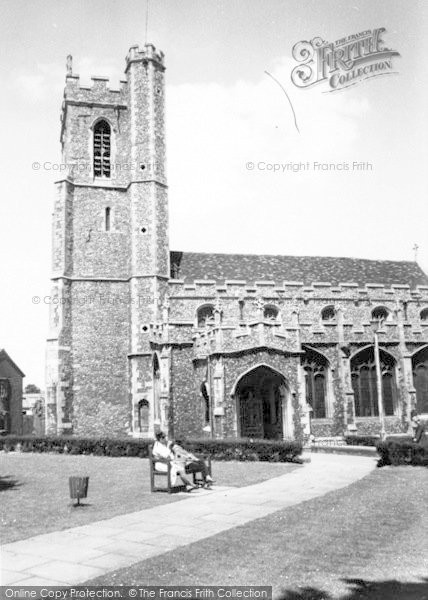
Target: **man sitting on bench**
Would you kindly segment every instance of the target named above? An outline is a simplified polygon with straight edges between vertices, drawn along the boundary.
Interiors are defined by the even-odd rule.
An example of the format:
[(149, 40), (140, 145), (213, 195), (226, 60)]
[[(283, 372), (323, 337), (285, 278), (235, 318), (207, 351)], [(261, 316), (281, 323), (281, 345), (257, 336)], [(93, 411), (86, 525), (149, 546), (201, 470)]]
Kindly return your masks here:
[(180, 470), (184, 469), (186, 474), (201, 473), (204, 487), (208, 489), (214, 482), (211, 476), (209, 475), (207, 466), (203, 460), (198, 458), (194, 455), (183, 448), (180, 439), (169, 443), (170, 448), (174, 456), (174, 463), (180, 466)]
[[(171, 484), (174, 486), (176, 482), (178, 475), (186, 486), (186, 491), (190, 492), (197, 487), (185, 476), (185, 464), (181, 461), (176, 460), (164, 433), (159, 431), (156, 435), (156, 441), (153, 446), (152, 452), (153, 458), (166, 459), (171, 461)], [(156, 470), (159, 471), (166, 472), (168, 468), (167, 464), (164, 462), (155, 462)]]

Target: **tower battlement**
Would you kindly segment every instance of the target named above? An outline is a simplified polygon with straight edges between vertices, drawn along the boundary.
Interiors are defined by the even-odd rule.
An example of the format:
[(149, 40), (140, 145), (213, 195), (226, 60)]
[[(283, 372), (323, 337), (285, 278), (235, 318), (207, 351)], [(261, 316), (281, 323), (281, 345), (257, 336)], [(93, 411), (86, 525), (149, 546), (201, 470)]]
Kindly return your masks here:
[(152, 44), (146, 44), (141, 50), (138, 45), (134, 45), (130, 47), (128, 54), (126, 57), (126, 66), (125, 73), (130, 65), (133, 61), (134, 62), (152, 61), (156, 63), (158, 67), (165, 69), (164, 60), (164, 53), (161, 51), (157, 51), (155, 46)]
[(80, 78), (78, 74), (66, 74), (66, 83), (64, 91), (64, 102), (100, 103), (111, 104), (125, 104), (127, 95), (127, 80), (120, 80), (120, 89), (113, 89), (109, 87), (110, 81), (108, 77), (100, 76), (91, 76), (92, 86), (84, 86), (80, 85)]

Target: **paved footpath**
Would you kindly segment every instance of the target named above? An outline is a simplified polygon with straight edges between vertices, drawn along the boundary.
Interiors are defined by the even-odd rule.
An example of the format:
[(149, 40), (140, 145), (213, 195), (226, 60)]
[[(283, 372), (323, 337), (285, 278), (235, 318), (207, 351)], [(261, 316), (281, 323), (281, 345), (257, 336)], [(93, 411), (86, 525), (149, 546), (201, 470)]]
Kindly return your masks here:
[(1, 546), (1, 584), (14, 586), (75, 585), (90, 579), (189, 544), (265, 516), (282, 509), (344, 487), (368, 474), (376, 465), (375, 457), (343, 456), (331, 454), (313, 454), (311, 462), (287, 474), (253, 485), (241, 488), (224, 488), (215, 486), (213, 490), (198, 490), (189, 494), (181, 501), (115, 517), (86, 525), (33, 537)]

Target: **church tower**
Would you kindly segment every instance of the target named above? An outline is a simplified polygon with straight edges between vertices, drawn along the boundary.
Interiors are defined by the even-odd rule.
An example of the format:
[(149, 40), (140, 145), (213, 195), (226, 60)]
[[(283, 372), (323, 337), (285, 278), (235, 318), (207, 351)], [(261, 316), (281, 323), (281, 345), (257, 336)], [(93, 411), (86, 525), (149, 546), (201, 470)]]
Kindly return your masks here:
[(133, 432), (138, 407), (148, 405), (152, 413), (149, 421), (152, 430), (158, 409), (152, 401), (154, 360), (149, 341), (149, 323), (157, 320), (165, 297), (169, 277), (168, 206), (165, 166), (164, 79), (164, 55), (148, 43), (144, 48), (131, 47), (126, 60), (126, 80), (121, 82), (120, 90), (109, 89), (107, 77), (93, 76), (92, 87), (82, 87), (72, 70), (71, 57), (67, 60), (66, 84), (61, 119), (62, 161), (66, 175), (58, 182), (53, 217), (52, 286), (49, 334), (47, 349), (47, 431), (51, 433), (73, 432), (79, 434), (124, 434)]

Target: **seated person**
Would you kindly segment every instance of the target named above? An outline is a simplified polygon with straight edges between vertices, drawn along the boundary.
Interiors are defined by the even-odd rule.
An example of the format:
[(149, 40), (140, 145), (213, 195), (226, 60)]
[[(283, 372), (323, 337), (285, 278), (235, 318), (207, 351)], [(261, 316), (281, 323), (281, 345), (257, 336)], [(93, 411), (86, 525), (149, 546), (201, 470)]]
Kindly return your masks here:
[(424, 444), (425, 442), (425, 425), (418, 414), (415, 414), (412, 419), (415, 425), (414, 430), (414, 434), (413, 441), (416, 443)]
[(208, 469), (205, 463), (202, 459), (199, 459), (194, 455), (183, 448), (180, 439), (170, 443), (170, 447), (175, 459), (174, 461), (176, 464), (180, 464), (187, 474), (201, 472), (205, 488), (209, 488), (214, 482), (210, 475), (208, 473)]
[[(156, 460), (157, 458), (166, 459), (171, 461), (171, 484), (175, 486), (179, 476), (186, 486), (186, 491), (189, 492), (197, 487), (185, 476), (185, 466), (182, 462), (175, 460), (175, 457), (170, 448), (165, 435), (162, 431), (161, 432), (156, 433), (156, 441), (153, 446), (152, 453), (154, 459)], [(164, 462), (155, 462), (156, 471), (167, 472), (169, 466)]]

